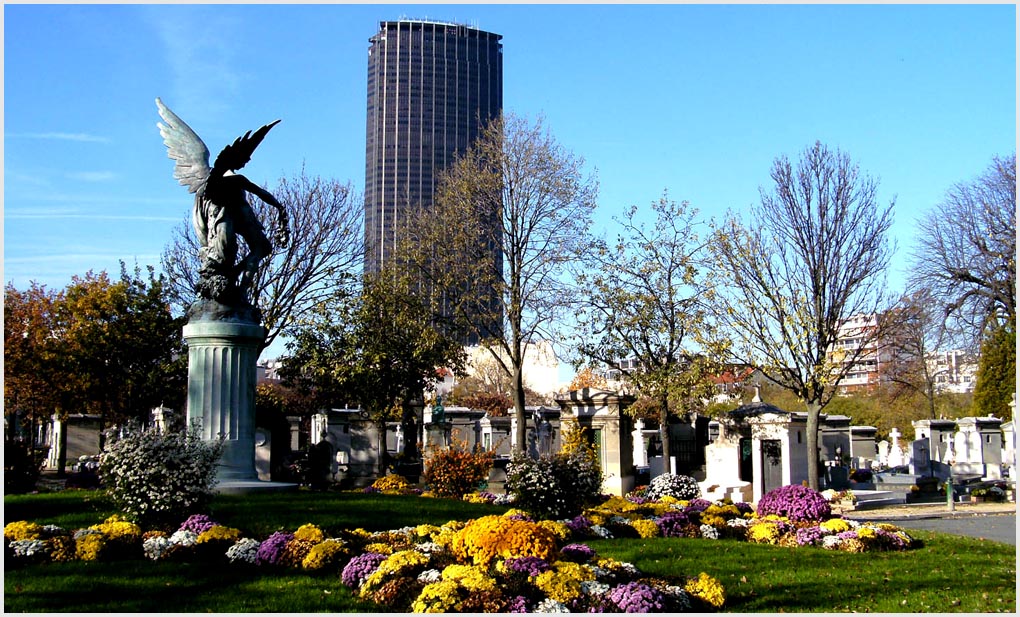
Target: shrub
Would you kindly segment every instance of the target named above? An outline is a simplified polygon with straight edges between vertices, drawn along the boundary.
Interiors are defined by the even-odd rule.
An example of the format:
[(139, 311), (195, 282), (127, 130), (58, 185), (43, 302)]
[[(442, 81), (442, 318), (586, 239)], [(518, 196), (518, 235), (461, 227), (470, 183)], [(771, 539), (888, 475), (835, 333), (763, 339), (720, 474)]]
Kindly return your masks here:
[(411, 486), (407, 480), (402, 476), (395, 474), (389, 474), (375, 480), (371, 486), (375, 489), (384, 493), (401, 494), (411, 491)]
[(513, 519), (505, 516), (491, 515), (472, 520), (455, 535), (451, 549), (454, 555), (478, 565), (489, 566), (494, 560), (523, 557), (536, 557), (548, 561), (557, 553), (557, 541), (555, 535), (547, 529), (536, 523)]
[(161, 432), (153, 428), (131, 432), (111, 444), (100, 460), (100, 473), (110, 498), (119, 509), (131, 518), (149, 524), (180, 520), (187, 512), (204, 509), (212, 499), (212, 488), (215, 482), (216, 464), (222, 452), (222, 442), (207, 443), (201, 440), (196, 425), (185, 432)]
[(433, 449), (426, 461), (423, 479), (430, 491), (440, 497), (460, 498), (464, 495), (476, 491), (488, 478), (495, 452), (472, 452), (464, 442), (455, 442), (449, 449)]
[(603, 475), (594, 450), (585, 440), (585, 429), (563, 428), (564, 442), (560, 452), (553, 455), (543, 455), (536, 459), (520, 454), (515, 454), (507, 466), (506, 492), (512, 495), (514, 506), (537, 518), (563, 519), (576, 517), (588, 506), (600, 501)]
[(4, 472), (5, 494), (26, 493), (35, 489), (45, 457), (45, 451), (33, 449), (29, 442), (15, 439), (7, 438), (4, 445)]
[(701, 490), (696, 480), (689, 476), (666, 473), (654, 478), (649, 485), (645, 493), (645, 498), (651, 500), (658, 500), (664, 497), (670, 497), (680, 500), (691, 500), (701, 497)]
[(827, 519), (831, 516), (831, 508), (827, 499), (819, 492), (801, 485), (789, 485), (774, 489), (763, 495), (757, 505), (757, 513), (760, 518), (771, 514), (786, 517), (792, 521), (819, 521)]

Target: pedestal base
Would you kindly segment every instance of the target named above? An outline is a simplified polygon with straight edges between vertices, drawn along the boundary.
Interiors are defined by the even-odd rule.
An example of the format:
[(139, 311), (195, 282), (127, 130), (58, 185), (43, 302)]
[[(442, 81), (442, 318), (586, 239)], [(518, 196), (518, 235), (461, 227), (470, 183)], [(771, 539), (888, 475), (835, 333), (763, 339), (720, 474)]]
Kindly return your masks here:
[(221, 487), (230, 482), (258, 482), (255, 460), (255, 409), (256, 364), (260, 347), (265, 338), (265, 328), (253, 323), (208, 321), (188, 323), (182, 331), (189, 350), (188, 395), (188, 421), (199, 424), (202, 438), (211, 441), (223, 438), (224, 448), (217, 474)]

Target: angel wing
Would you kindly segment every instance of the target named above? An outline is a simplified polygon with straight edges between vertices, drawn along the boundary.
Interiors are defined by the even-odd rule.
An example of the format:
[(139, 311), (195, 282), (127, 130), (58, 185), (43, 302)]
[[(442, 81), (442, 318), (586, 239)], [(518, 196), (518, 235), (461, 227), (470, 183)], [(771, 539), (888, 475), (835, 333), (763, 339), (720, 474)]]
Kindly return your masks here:
[(156, 97), (156, 102), (160, 115), (167, 124), (157, 123), (161, 135), (168, 150), (168, 157), (175, 161), (174, 177), (183, 185), (188, 187), (190, 193), (195, 193), (208, 179), (212, 170), (209, 166), (209, 150), (195, 132)]
[(252, 154), (272, 127), (281, 121), (277, 120), (261, 127), (253, 132), (248, 130), (244, 135), (239, 137), (231, 144), (223, 148), (215, 160), (211, 175), (218, 177), (222, 175), (228, 170), (233, 171), (243, 168), (250, 160)]

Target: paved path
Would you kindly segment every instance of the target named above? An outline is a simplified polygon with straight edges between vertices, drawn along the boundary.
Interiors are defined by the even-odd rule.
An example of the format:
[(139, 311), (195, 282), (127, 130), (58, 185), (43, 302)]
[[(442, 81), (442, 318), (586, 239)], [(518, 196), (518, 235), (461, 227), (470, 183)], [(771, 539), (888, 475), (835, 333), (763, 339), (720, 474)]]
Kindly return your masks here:
[(986, 539), (1016, 545), (1016, 503), (982, 503), (978, 504), (957, 503), (951, 513), (946, 504), (936, 505), (932, 504), (912, 505), (846, 512), (845, 517), (863, 521), (890, 522), (906, 529), (925, 530)]

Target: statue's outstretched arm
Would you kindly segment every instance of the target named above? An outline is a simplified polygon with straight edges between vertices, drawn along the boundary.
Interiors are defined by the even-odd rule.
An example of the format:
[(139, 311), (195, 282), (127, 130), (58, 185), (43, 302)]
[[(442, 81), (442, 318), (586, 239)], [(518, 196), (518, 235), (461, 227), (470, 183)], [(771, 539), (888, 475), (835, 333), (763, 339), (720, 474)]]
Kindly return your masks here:
[(278, 245), (285, 248), (289, 242), (289, 224), (287, 212), (283, 205), (268, 191), (245, 178), (246, 185), (245, 190), (254, 195), (277, 210), (278, 220), (278, 228), (275, 239)]

